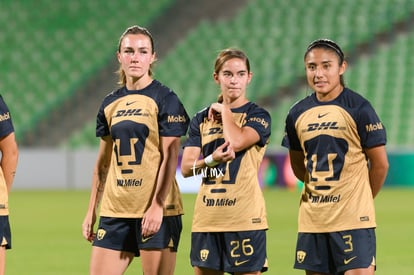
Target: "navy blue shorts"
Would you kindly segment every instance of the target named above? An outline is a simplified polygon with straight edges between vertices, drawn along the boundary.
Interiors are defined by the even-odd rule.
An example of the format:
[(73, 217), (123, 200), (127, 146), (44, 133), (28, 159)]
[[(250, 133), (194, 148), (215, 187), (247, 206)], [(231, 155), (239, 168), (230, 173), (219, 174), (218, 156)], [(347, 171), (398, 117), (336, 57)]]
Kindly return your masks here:
[(294, 268), (299, 269), (308, 270), (316, 272), (336, 274), (343, 274), (345, 271), (358, 268), (368, 268), (371, 264), (375, 266), (376, 248), (376, 242), (375, 229), (371, 228), (367, 229), (362, 229), (350, 230), (328, 233), (299, 233), (298, 236), (296, 250), (296, 256)]
[(11, 249), (11, 231), (10, 227), (9, 218), (8, 216), (0, 216), (0, 245), (6, 247), (6, 249)]
[(96, 236), (93, 242), (93, 246), (101, 247), (119, 251), (124, 251), (133, 253), (139, 258), (139, 250), (143, 249), (159, 249), (170, 248), (174, 251), (177, 251), (182, 229), (182, 222), (181, 215), (178, 216), (172, 216), (164, 217), (159, 231), (150, 237), (146, 238), (142, 238), (141, 231), (142, 218), (119, 218), (101, 217)]
[(265, 272), (268, 268), (267, 264), (266, 245), (266, 230), (258, 230), (256, 231), (228, 232), (193, 232), (190, 257), (192, 266), (194, 266), (227, 272), (232, 274), (236, 272), (249, 272), (258, 271)]

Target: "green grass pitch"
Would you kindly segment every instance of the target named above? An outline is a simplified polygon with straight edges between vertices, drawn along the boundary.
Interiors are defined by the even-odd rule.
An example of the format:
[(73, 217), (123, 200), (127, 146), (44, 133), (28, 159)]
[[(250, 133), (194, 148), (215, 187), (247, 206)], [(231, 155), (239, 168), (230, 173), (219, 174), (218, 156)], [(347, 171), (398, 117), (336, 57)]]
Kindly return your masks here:
[[(13, 190), (10, 196), (11, 220), (13, 243), (13, 249), (7, 252), (7, 275), (70, 275), (88, 274), (88, 266), (91, 248), (89, 243), (83, 240), (81, 233), (81, 225), (88, 203), (89, 191), (33, 191)], [(393, 274), (406, 275), (413, 274), (414, 266), (414, 258), (412, 248), (414, 241), (414, 189), (384, 188), (376, 199), (377, 217), (377, 275), (384, 275)], [(299, 191), (291, 191), (279, 189), (268, 189), (264, 191), (266, 199), (268, 216), (270, 227), (267, 235), (268, 245), (269, 274), (275, 275), (304, 274), (304, 272), (292, 269), (296, 237), (296, 226)], [(183, 194), (184, 205), (186, 213), (183, 219), (184, 226), (177, 259), (176, 275), (184, 275), (193, 274), (189, 261), (191, 220), (195, 194)], [(136, 258), (132, 263), (126, 274), (142, 274), (140, 266), (140, 259)]]

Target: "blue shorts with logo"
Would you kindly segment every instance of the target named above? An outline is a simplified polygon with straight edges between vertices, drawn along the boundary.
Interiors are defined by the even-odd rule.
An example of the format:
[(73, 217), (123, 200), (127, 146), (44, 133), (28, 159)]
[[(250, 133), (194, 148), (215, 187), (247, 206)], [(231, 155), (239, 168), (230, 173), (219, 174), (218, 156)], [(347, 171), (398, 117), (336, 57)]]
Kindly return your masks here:
[(232, 274), (236, 272), (248, 272), (259, 271), (264, 272), (268, 270), (266, 251), (266, 230), (258, 230), (256, 231), (226, 232), (192, 232), (192, 240), (190, 257), (192, 266), (223, 271)]
[(130, 252), (135, 254), (135, 256), (139, 257), (139, 250), (143, 249), (159, 249), (170, 248), (174, 251), (177, 251), (182, 229), (182, 221), (181, 214), (177, 216), (170, 216), (164, 217), (159, 231), (155, 234), (149, 237), (143, 238), (141, 232), (141, 218), (121, 218), (101, 217), (94, 241), (93, 242), (93, 246), (97, 246), (114, 250)]
[(294, 268), (324, 273), (341, 274), (348, 270), (360, 268), (368, 268), (371, 264), (375, 266), (376, 248), (375, 228), (369, 228), (326, 233), (298, 233), (296, 252), (296, 256)]

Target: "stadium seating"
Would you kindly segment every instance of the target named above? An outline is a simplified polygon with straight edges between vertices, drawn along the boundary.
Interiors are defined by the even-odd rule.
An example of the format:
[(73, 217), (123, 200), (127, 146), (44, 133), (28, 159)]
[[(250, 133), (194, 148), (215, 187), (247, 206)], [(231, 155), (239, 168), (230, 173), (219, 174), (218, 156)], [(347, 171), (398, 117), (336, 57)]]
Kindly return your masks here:
[(147, 24), (156, 17), (167, 7), (172, 4), (174, 0), (153, 0), (130, 1), (126, 0), (112, 1), (89, 0), (85, 1), (56, 1), (52, 0), (24, 1), (2, 0), (0, 6), (0, 23), (2, 27), (0, 38), (2, 49), (0, 60), (2, 65), (0, 70), (1, 74), (0, 90), (10, 106), (16, 126), (16, 133), (18, 140), (23, 133), (32, 130), (41, 118), (47, 116), (53, 106), (60, 105), (73, 95), (74, 89), (80, 85), (101, 67), (107, 64), (109, 59), (114, 53), (118, 36), (128, 25), (136, 24), (138, 16), (142, 24)]
[(369, 58), (362, 59), (355, 63), (349, 70), (347, 77), (349, 86), (367, 97), (377, 110), (388, 130), (388, 137), (392, 146), (403, 145), (409, 145), (412, 141), (414, 137), (414, 130), (412, 127), (411, 119), (414, 115), (413, 108), (414, 98), (413, 94), (414, 82), (413, 76), (414, 72), (414, 59), (410, 53), (414, 40), (414, 33), (398, 35), (392, 43), (382, 46)]
[[(179, 95), (191, 116), (216, 98), (219, 91), (212, 79), (214, 60), (220, 49), (233, 46), (245, 50), (250, 59), (254, 76), (248, 91), (249, 99), (259, 102), (267, 102), (267, 98), (277, 98), (267, 107), (272, 114), (272, 134), (271, 147), (277, 149), (280, 145), (286, 113), (293, 102), (310, 92), (304, 87), (290, 93), (281, 94), (282, 88), (296, 87), (297, 81), (303, 79), (303, 54), (306, 47), (312, 40), (323, 37), (334, 39), (342, 46), (346, 54), (351, 53), (355, 59), (345, 76), (349, 86), (370, 99), (387, 126), (391, 146), (404, 146), (410, 143), (414, 135), (408, 121), (413, 113), (411, 108), (414, 98), (410, 90), (414, 87), (411, 77), (414, 63), (409, 50), (414, 41), (412, 34), (406, 32), (393, 39), (395, 25), (409, 20), (414, 11), (414, 0), (351, 0), (340, 2), (335, 1), (315, 0), (311, 4), (302, 0), (251, 0), (231, 18), (214, 21), (200, 21), (155, 67), (155, 77), (169, 86)], [(22, 1), (4, 0), (0, 12), (0, 22), (5, 29), (0, 37), (0, 43), (7, 46), (0, 57), (2, 78), (0, 89), (11, 103), (16, 122), (23, 129), (28, 130), (56, 104), (60, 104), (72, 95), (74, 90), (112, 57), (117, 34), (125, 28), (125, 21), (118, 19), (140, 16), (140, 22), (147, 25), (168, 6), (174, 4), (173, 0), (153, 1), (149, 0), (139, 1), (146, 9), (137, 9), (134, 1), (62, 1), (42, 0), (36, 2), (36, 9)], [(97, 145), (94, 135), (94, 117), (80, 130), (61, 145), (75, 148)], [(365, 55), (359, 55), (357, 50), (362, 44), (373, 48)], [(384, 46), (373, 45), (380, 34), (385, 38)], [(54, 7), (46, 19), (42, 11)], [(9, 10), (20, 10), (13, 18)]]
[[(311, 40), (322, 37), (329, 37), (339, 42), (346, 52), (352, 52), (360, 45), (372, 42), (376, 35), (393, 31), (393, 24), (406, 20), (414, 9), (412, 2), (407, 0), (391, 1), (382, 0), (378, 1), (347, 1), (340, 5), (334, 1), (312, 1), (312, 5), (300, 0), (286, 1), (280, 1), (259, 0), (250, 2), (235, 17), (227, 21), (209, 22), (203, 22), (194, 28), (187, 38), (180, 43), (179, 49), (171, 51), (168, 57), (161, 61), (157, 69), (157, 75), (164, 81), (176, 89), (190, 113), (194, 113), (213, 100), (218, 91), (212, 83), (211, 76), (215, 54), (220, 49), (231, 46), (240, 47), (247, 52), (251, 60), (254, 77), (249, 89), (249, 97), (254, 101), (271, 96), (280, 98), (281, 102), (275, 106), (270, 106), (270, 110), (273, 114), (272, 145), (277, 147), (283, 134), (283, 121), (289, 106), (286, 102), (289, 98), (283, 99), (278, 95), (279, 88), (292, 85), (299, 77), (303, 76), (303, 56), (304, 50)], [(308, 92), (306, 88), (291, 96), (291, 103)], [(182, 71), (178, 74), (171, 74), (170, 68), (183, 68), (191, 66), (191, 70)], [(193, 87), (201, 87), (203, 96), (194, 98)], [(393, 143), (401, 142), (391, 136), (389, 140)], [(391, 129), (399, 136), (398, 130)]]

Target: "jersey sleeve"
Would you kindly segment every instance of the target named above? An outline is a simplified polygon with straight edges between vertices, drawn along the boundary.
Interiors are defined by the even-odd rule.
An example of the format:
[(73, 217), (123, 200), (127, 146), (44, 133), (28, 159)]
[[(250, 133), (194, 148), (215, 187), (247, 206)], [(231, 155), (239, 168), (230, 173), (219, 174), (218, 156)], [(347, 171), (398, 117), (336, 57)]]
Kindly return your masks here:
[(0, 96), (0, 137), (4, 137), (10, 134), (10, 133), (14, 132), (14, 129), (12, 121), (10, 112), (8, 108), (1, 95)]
[(201, 148), (202, 146), (201, 142), (200, 126), (201, 122), (200, 118), (202, 115), (202, 113), (197, 113), (192, 119), (189, 126), (188, 135), (186, 140), (184, 143), (183, 147), (197, 147)]
[(386, 138), (386, 132), (385, 127), (380, 120), (374, 109), (369, 102), (365, 102), (367, 103), (363, 104), (360, 110), (358, 120), (359, 120), (358, 127), (358, 132), (360, 136), (361, 144), (362, 148), (369, 148), (381, 145), (385, 145), (387, 141)]
[(177, 96), (174, 92), (170, 91), (167, 95), (161, 102), (159, 108), (158, 120), (159, 126), (159, 130), (160, 136), (173, 136), (178, 137), (183, 136), (186, 134), (190, 120), (186, 111), (183, 105)]
[(109, 127), (104, 111), (104, 104), (102, 104), (98, 112), (96, 120), (96, 137), (102, 137), (110, 135)]
[(285, 123), (285, 132), (284, 136), (282, 140), (282, 146), (283, 146), (291, 150), (299, 151), (303, 151), (298, 137), (296, 131), (295, 127), (295, 123), (291, 113), (289, 113), (286, 118)]
[(257, 144), (262, 147), (266, 145), (268, 141), (271, 134), (271, 117), (269, 113), (265, 110), (259, 107), (257, 107), (252, 111), (248, 113), (246, 119), (246, 124), (243, 126), (248, 126), (256, 130), (260, 137), (260, 139), (258, 143)]

